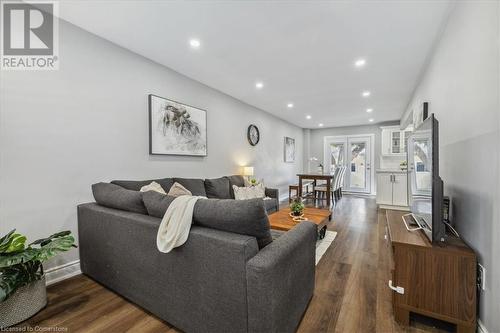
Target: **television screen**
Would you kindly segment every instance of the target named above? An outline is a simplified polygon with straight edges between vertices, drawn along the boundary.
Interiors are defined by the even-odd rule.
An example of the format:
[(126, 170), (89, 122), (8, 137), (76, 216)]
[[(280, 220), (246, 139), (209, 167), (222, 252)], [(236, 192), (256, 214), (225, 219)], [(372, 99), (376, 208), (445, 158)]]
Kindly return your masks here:
[(427, 236), (432, 241), (440, 241), (444, 236), (444, 225), (442, 222), (442, 182), (439, 176), (438, 133), (438, 123), (432, 114), (413, 132), (408, 143), (408, 159), (410, 174), (410, 196), (412, 216), (421, 227)]
[(430, 122), (424, 122), (414, 133), (412, 139), (410, 140), (412, 156), (412, 165), (410, 169), (412, 172), (411, 194), (412, 212), (422, 219), (428, 227), (432, 224), (432, 165), (432, 129), (428, 126)]

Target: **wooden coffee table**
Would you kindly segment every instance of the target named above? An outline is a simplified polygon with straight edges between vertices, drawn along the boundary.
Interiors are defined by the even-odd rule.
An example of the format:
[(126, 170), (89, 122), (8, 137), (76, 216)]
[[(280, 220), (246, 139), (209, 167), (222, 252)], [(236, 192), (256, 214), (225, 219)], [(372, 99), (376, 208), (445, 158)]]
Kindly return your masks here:
[[(316, 224), (318, 232), (318, 236), (321, 240), (325, 236), (327, 224), (331, 219), (331, 211), (327, 209), (311, 208), (305, 208), (304, 212), (304, 216), (307, 220)], [(279, 210), (279, 211), (269, 215), (269, 219), (270, 225), (272, 229), (284, 231), (288, 231), (294, 227), (301, 222), (295, 222), (290, 215), (290, 208), (286, 207)]]

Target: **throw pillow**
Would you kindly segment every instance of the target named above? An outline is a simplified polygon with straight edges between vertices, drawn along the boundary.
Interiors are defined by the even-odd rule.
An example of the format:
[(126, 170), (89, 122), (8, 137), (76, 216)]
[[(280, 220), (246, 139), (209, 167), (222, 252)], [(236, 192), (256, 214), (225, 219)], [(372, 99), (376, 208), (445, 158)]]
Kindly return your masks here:
[(245, 200), (257, 198), (264, 198), (265, 196), (265, 188), (262, 183), (258, 185), (249, 187), (238, 187), (234, 185), (233, 184), (233, 189), (236, 201), (237, 200)]
[(183, 195), (187, 195), (191, 196), (192, 194), (192, 193), (179, 183), (175, 182), (170, 189), (168, 193), (169, 196), (177, 197)]
[(140, 191), (142, 187), (147, 185), (154, 181), (159, 184), (161, 185), (165, 192), (166, 192), (170, 189), (174, 182), (172, 178), (164, 178), (162, 179), (140, 180), (141, 181), (131, 180), (114, 180), (110, 183), (115, 184), (127, 189), (136, 191)]
[(206, 197), (207, 195), (205, 189), (204, 179), (184, 178), (174, 178), (174, 182), (176, 182), (180, 184), (192, 193), (192, 195), (197, 196), (202, 196)]
[(164, 189), (163, 189), (161, 185), (154, 181), (148, 185), (141, 187), (140, 192), (154, 191), (162, 194), (166, 195), (166, 193)]
[(223, 178), (211, 179), (205, 179), (204, 183), (207, 196), (207, 198), (230, 199), (231, 199), (230, 182), (228, 178), (222, 177)]
[(194, 207), (193, 220), (194, 224), (201, 226), (255, 237), (260, 249), (272, 242), (272, 237), (270, 231), (270, 226), (263, 199), (240, 200), (242, 201), (230, 199), (208, 199), (206, 200), (198, 200)]
[(244, 177), (239, 175), (233, 175), (232, 176), (228, 176), (224, 177), (227, 178), (229, 180), (230, 184), (230, 192), (231, 198), (235, 199), (234, 198), (234, 192), (232, 186), (235, 185), (239, 187), (241, 187), (245, 186), (244, 179)]
[(176, 197), (169, 195), (163, 195), (157, 192), (153, 191), (143, 192), (142, 197), (143, 201), (149, 215), (154, 217), (163, 218), (167, 209)]
[(141, 192), (126, 189), (118, 185), (107, 183), (102, 183), (92, 184), (92, 192), (97, 203), (103, 206), (143, 214), (147, 214), (147, 211), (143, 203)]
[[(197, 201), (194, 208), (193, 217), (194, 224), (209, 228), (251, 236), (255, 237), (260, 248), (262, 248), (272, 241), (268, 217), (262, 199), (255, 199), (242, 201), (238, 201), (230, 199), (208, 199)], [(152, 191), (143, 193), (143, 199), (149, 215), (159, 218), (162, 218), (175, 197), (160, 194)]]

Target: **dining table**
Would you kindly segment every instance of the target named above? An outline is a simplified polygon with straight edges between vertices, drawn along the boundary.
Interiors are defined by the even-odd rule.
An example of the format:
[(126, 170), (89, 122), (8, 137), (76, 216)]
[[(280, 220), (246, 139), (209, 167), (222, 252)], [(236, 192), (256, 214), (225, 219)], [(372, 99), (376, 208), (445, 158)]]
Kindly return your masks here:
[(331, 196), (332, 194), (330, 188), (331, 190), (332, 182), (334, 177), (334, 173), (301, 173), (297, 174), (298, 178), (299, 178), (298, 191), (298, 197), (301, 198), (303, 197), (302, 192), (303, 181), (306, 180), (313, 180), (314, 182), (314, 186), (316, 186), (316, 182), (319, 180), (326, 181), (326, 188), (328, 189), (326, 192), (326, 199), (328, 203), (328, 207), (331, 207)]

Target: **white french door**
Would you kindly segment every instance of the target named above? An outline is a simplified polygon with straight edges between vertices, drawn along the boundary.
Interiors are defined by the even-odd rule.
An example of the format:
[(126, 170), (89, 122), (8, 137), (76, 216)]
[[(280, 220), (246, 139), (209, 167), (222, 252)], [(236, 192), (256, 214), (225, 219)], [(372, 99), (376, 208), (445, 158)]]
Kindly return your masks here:
[(373, 157), (372, 153), (373, 149), (372, 145), (374, 140), (373, 135), (354, 135), (350, 136), (346, 136), (324, 137), (324, 161), (325, 171), (333, 172), (337, 166), (347, 166), (344, 180), (344, 191), (363, 193), (371, 193), (373, 172), (371, 165)]

